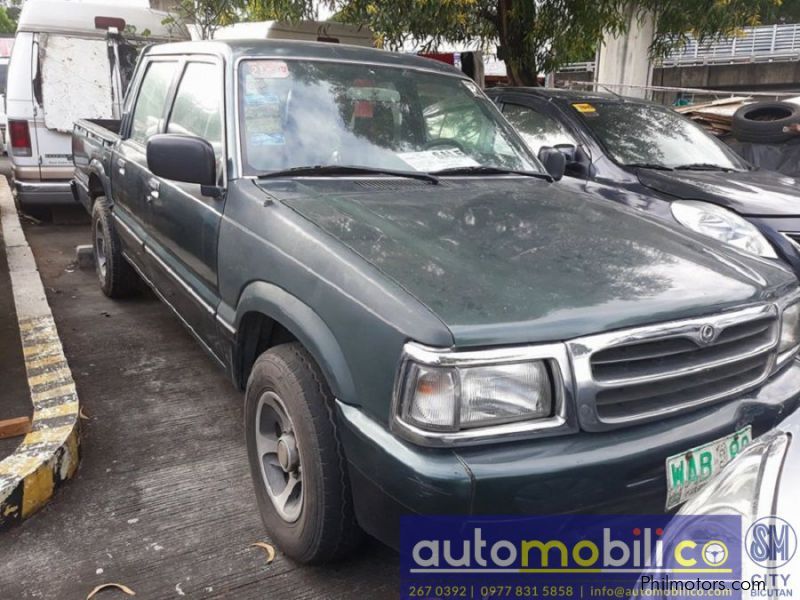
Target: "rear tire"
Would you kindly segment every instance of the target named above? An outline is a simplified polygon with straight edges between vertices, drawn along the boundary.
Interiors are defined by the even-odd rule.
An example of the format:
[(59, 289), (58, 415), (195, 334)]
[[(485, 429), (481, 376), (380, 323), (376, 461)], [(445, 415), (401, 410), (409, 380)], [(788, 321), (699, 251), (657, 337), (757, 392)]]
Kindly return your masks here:
[(245, 433), (250, 465), (261, 517), (272, 539), (286, 555), (302, 563), (322, 563), (344, 558), (356, 549), (363, 535), (356, 522), (344, 453), (337, 434), (332, 395), (316, 363), (299, 343), (293, 342), (271, 348), (256, 360), (247, 385), (245, 404)]
[(95, 260), (95, 268), (103, 293), (110, 298), (118, 299), (128, 297), (136, 293), (140, 288), (140, 279), (123, 255), (120, 241), (114, 226), (108, 201), (104, 196), (99, 196), (94, 203), (92, 213), (92, 237)]

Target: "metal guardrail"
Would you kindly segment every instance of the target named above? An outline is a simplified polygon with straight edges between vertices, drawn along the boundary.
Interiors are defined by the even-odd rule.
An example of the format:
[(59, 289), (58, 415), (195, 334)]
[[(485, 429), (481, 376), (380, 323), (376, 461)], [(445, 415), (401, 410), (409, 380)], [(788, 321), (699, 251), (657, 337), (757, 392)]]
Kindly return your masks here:
[(673, 67), (698, 64), (721, 64), (747, 62), (764, 62), (800, 60), (800, 24), (775, 24), (777, 25), (749, 27), (744, 29), (739, 35), (701, 44), (691, 35), (687, 44), (673, 52), (662, 61), (664, 67)]
[[(684, 46), (673, 51), (658, 64), (666, 68), (687, 66), (800, 61), (800, 24), (777, 24), (768, 26), (759, 26), (744, 28), (739, 35), (700, 44), (694, 36), (690, 35), (689, 40)], [(580, 62), (561, 67), (560, 72), (595, 72), (595, 62)]]

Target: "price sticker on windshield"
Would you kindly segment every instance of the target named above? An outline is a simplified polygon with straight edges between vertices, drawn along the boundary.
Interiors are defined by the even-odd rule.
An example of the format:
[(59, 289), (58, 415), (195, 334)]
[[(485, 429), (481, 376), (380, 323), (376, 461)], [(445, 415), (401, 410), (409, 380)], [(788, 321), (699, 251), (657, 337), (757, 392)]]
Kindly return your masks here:
[(249, 75), (259, 78), (266, 79), (281, 79), (288, 78), (290, 74), (287, 63), (283, 61), (273, 60), (259, 60), (255, 61), (248, 61), (246, 68)]
[(596, 114), (596, 108), (592, 104), (588, 103), (574, 103), (572, 105), (574, 109), (581, 113), (586, 114)]

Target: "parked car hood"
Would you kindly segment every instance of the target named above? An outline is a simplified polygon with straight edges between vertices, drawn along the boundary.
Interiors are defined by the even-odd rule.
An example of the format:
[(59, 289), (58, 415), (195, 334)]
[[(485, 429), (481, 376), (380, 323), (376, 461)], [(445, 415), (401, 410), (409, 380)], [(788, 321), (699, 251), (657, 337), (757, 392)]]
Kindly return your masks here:
[(800, 215), (800, 187), (795, 179), (776, 172), (760, 170), (733, 172), (703, 171), (658, 171), (646, 169), (639, 169), (639, 179), (642, 184), (652, 189), (677, 198), (708, 201), (731, 209), (742, 215), (751, 216), (789, 216)]
[(353, 192), (353, 183), (342, 182), (337, 192), (329, 191), (337, 182), (300, 184), (289, 194), (271, 193), (401, 285), (442, 319), (452, 332), (457, 345), (482, 345), (566, 339), (611, 329), (711, 313), (729, 307), (763, 300), (797, 282), (786, 270), (761, 259), (752, 259), (672, 226), (616, 205), (536, 180), (494, 178), (484, 182), (450, 182), (438, 186), (417, 182), (388, 189)]

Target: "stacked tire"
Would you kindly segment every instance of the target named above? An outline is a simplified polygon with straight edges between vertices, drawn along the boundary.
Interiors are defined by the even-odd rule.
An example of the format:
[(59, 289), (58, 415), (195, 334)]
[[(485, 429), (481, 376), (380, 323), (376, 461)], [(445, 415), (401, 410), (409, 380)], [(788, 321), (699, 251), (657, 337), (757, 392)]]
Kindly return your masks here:
[(800, 105), (788, 102), (777, 102), (757, 102), (745, 105), (738, 109), (733, 117), (732, 134), (737, 140), (744, 142), (770, 144), (783, 143), (799, 136), (790, 126), (800, 124)]

